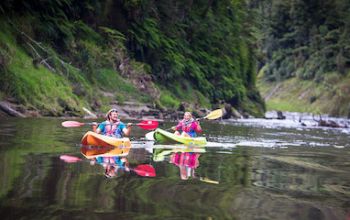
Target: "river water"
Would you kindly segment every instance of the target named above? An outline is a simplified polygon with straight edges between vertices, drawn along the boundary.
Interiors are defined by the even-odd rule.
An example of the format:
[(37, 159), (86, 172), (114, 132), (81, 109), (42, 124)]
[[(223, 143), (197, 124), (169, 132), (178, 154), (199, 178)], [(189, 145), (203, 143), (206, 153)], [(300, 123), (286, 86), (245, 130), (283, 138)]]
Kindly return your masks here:
[[(115, 176), (107, 175), (107, 166), (82, 154), (83, 149), (94, 150), (80, 146), (80, 139), (90, 127), (64, 128), (60, 125), (63, 119), (21, 119), (9, 118), (0, 120), (0, 219), (193, 219), (350, 219), (350, 154), (349, 129), (319, 128), (315, 126), (301, 126), (291, 120), (286, 122), (260, 119), (219, 121), (201, 123), (209, 143), (205, 148), (194, 147), (157, 145), (143, 138), (147, 131), (134, 126), (132, 134), (132, 148), (117, 161), (125, 165), (124, 169), (114, 172)], [(162, 123), (159, 127), (166, 128), (171, 127), (174, 123)], [(70, 156), (78, 161), (63, 160), (62, 155)]]

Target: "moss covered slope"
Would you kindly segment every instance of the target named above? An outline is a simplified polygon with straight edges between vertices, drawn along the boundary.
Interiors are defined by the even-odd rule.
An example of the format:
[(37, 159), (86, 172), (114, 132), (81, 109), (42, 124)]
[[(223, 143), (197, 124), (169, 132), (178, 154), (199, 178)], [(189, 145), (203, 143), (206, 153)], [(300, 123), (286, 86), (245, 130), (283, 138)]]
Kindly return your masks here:
[(253, 31), (249, 25), (249, 10), (244, 1), (224, 1), (220, 3), (209, 1), (188, 2), (184, 0), (174, 2), (164, 1), (106, 1), (98, 0), (90, 1), (56, 0), (45, 2), (31, 0), (27, 1), (6, 0), (0, 3), (0, 23), (2, 36), (0, 40), (0, 71), (3, 76), (0, 83), (3, 88), (2, 99), (12, 98), (26, 108), (36, 109), (45, 115), (58, 116), (68, 114), (81, 114), (81, 106), (87, 106), (96, 111), (100, 111), (112, 101), (126, 102), (130, 100), (152, 104), (161, 108), (177, 109), (181, 102), (189, 103), (192, 109), (200, 106), (209, 108), (213, 105), (228, 103), (240, 110), (255, 115), (262, 115), (264, 106), (255, 84), (255, 76), (256, 72)]

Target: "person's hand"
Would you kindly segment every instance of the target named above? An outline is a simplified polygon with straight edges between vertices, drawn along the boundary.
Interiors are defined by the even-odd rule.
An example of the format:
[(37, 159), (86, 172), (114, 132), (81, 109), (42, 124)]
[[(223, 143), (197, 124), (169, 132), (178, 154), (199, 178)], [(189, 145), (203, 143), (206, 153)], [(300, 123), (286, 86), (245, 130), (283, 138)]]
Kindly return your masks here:
[(172, 127), (170, 128), (175, 131), (176, 130), (176, 126), (174, 126)]
[(93, 122), (91, 123), (93, 127), (98, 127), (99, 123), (95, 122)]
[(128, 123), (127, 126), (127, 128), (130, 128), (131, 127), (133, 123)]
[(96, 131), (98, 124), (97, 122), (92, 122), (92, 128), (94, 132)]

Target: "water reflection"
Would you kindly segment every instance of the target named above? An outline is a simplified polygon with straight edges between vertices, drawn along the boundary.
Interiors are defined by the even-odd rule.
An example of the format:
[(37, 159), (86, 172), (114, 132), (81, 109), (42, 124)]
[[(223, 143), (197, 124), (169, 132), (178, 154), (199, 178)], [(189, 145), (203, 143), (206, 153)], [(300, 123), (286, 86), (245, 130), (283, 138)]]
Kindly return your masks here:
[(129, 161), (127, 157), (130, 151), (130, 147), (114, 147), (108, 146), (110, 147), (102, 146), (82, 146), (80, 150), (82, 154), (86, 159), (90, 161), (90, 165), (101, 165), (103, 168), (105, 177), (110, 178), (117, 177), (123, 175), (127, 172), (131, 172), (135, 173), (140, 176), (149, 177), (155, 177), (156, 173), (154, 167), (148, 164), (140, 164), (135, 167), (130, 167)]
[[(307, 130), (263, 128), (241, 125), (224, 125), (203, 123), (203, 129), (207, 131), (206, 137), (213, 143), (205, 148), (187, 148), (183, 146), (159, 146), (147, 142), (143, 139), (145, 132), (140, 129), (133, 130), (132, 149), (84, 148), (78, 145), (87, 128), (68, 129), (60, 127), (61, 121), (52, 119), (28, 120), (13, 119), (0, 122), (0, 219), (110, 219), (114, 218), (125, 219), (345, 219), (349, 216), (350, 198), (350, 156), (348, 136), (342, 133)], [(115, 178), (105, 178), (106, 169), (104, 163), (119, 167)], [(78, 158), (75, 162), (67, 163), (59, 156), (64, 155)], [(153, 170), (156, 176), (152, 178), (145, 176)]]
[(127, 159), (128, 158), (117, 156), (108, 157), (106, 156), (98, 156), (96, 157), (90, 161), (90, 165), (94, 165), (96, 164), (101, 165), (104, 169), (104, 175), (108, 178), (117, 177), (119, 173), (119, 175), (121, 175), (125, 172), (130, 172), (129, 163)]
[(197, 147), (177, 146), (168, 146), (164, 147), (159, 147), (154, 149), (153, 154), (153, 161), (167, 161), (172, 164), (179, 168), (179, 175), (182, 180), (187, 180), (190, 178), (196, 179), (195, 171), (199, 166), (199, 157), (202, 155), (200, 154), (205, 152), (205, 147)]

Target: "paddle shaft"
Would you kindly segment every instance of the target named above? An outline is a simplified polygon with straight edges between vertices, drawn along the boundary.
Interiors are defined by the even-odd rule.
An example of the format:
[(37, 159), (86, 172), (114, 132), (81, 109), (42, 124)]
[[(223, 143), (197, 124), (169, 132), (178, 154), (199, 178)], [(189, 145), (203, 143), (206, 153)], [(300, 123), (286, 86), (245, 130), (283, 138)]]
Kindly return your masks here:
[[(148, 130), (153, 130), (157, 128), (158, 127), (158, 123), (157, 121), (149, 120), (145, 120), (136, 124), (137, 126), (143, 129)], [(98, 126), (99, 124), (95, 122), (87, 123), (80, 122), (76, 121), (64, 121), (63, 123), (62, 121), (62, 126), (65, 127), (80, 127), (86, 125)], [(135, 125), (135, 124), (131, 124), (131, 125)]]

